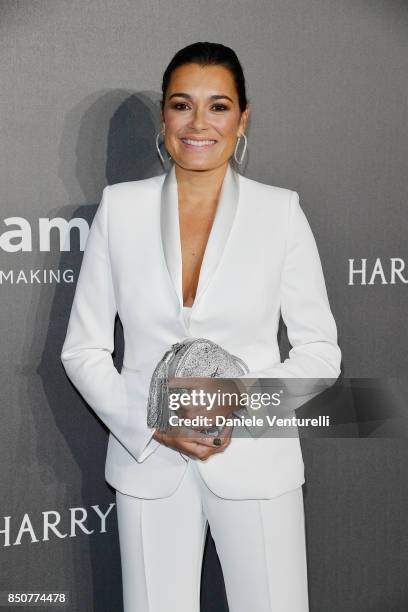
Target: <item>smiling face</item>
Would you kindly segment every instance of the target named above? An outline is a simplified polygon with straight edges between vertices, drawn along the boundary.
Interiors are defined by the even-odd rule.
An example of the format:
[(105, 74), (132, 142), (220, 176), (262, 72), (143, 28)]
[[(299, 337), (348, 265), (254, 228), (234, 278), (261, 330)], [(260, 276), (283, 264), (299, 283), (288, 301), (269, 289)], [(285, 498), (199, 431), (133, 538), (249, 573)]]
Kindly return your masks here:
[(165, 146), (175, 163), (188, 170), (209, 170), (226, 164), (234, 152), (237, 138), (245, 132), (249, 111), (249, 106), (242, 114), (239, 106), (238, 95), (232, 74), (227, 68), (221, 65), (202, 66), (192, 63), (180, 66), (172, 73), (162, 111), (162, 119), (165, 132)]

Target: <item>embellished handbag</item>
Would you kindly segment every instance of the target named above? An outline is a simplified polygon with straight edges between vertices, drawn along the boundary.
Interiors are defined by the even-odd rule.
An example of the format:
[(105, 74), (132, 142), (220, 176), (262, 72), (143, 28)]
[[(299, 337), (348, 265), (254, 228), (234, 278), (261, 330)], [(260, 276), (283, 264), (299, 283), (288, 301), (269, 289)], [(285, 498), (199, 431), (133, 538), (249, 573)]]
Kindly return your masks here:
[(234, 377), (249, 373), (249, 369), (246, 363), (238, 357), (230, 353), (214, 342), (203, 338), (190, 338), (174, 344), (165, 353), (157, 365), (151, 378), (147, 408), (147, 425), (160, 431), (166, 431), (168, 426), (170, 413), (169, 406), (169, 378), (178, 377)]

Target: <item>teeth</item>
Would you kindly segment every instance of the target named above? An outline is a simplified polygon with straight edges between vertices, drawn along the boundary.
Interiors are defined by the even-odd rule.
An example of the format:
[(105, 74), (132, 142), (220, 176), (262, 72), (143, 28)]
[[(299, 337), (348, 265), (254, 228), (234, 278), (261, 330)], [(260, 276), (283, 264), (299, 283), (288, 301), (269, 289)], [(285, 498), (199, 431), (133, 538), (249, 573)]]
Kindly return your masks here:
[(186, 139), (182, 139), (183, 142), (191, 145), (200, 147), (201, 146), (210, 145), (215, 143), (217, 141), (213, 140), (199, 140)]

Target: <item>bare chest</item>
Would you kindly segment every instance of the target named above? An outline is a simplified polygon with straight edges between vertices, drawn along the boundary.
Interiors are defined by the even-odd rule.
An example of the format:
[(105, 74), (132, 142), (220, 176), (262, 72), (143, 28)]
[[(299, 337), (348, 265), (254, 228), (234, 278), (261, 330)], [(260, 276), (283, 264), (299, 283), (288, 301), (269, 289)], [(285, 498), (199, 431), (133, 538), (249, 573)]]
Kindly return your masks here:
[(194, 301), (197, 289), (201, 267), (206, 247), (213, 223), (216, 210), (216, 206), (211, 210), (198, 209), (192, 210), (180, 208), (179, 213), (180, 233), (182, 262), (182, 274), (183, 302), (185, 306), (191, 306)]

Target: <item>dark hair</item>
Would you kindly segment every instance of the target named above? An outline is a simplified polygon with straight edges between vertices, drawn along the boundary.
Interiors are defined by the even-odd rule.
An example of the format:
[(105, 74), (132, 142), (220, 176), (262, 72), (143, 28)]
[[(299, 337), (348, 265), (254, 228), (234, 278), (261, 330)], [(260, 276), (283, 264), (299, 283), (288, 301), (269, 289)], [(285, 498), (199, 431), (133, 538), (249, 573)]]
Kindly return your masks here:
[(174, 70), (180, 66), (191, 63), (198, 64), (202, 66), (215, 65), (222, 65), (230, 71), (234, 79), (239, 101), (239, 106), (242, 113), (245, 110), (248, 103), (246, 93), (245, 78), (241, 64), (235, 52), (230, 48), (219, 43), (205, 42), (197, 42), (183, 48), (176, 53), (168, 65), (163, 75), (162, 84), (162, 92), (163, 98), (160, 105), (163, 107), (164, 102), (171, 76)]

